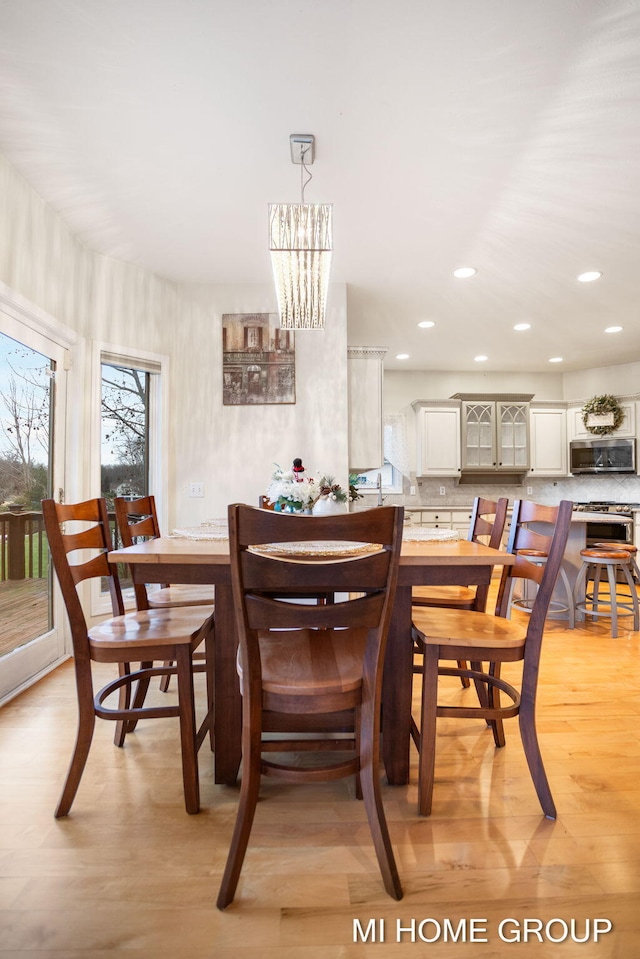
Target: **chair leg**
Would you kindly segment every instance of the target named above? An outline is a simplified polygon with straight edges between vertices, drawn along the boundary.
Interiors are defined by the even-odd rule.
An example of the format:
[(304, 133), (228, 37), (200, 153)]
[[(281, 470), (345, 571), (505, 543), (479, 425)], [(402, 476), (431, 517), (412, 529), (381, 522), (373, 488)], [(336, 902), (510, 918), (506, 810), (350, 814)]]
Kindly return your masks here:
[[(160, 691), (165, 693), (168, 691), (171, 677), (170, 673), (165, 675), (161, 676), (159, 686)], [(166, 661), (162, 664), (166, 667), (174, 666), (172, 661)]]
[(78, 726), (74, 750), (61, 796), (54, 814), (55, 818), (63, 818), (69, 813), (79, 786), (91, 745), (95, 724), (95, 716), (90, 666), (89, 662), (80, 664), (76, 661), (76, 680), (79, 712), (78, 719)]
[[(492, 730), (495, 745), (498, 749), (506, 745), (506, 740), (504, 730), (504, 723), (502, 718), (494, 718), (487, 721)], [(487, 686), (487, 706), (494, 708), (499, 708), (499, 699), (500, 693), (498, 688), (493, 686)], [(489, 668), (489, 675), (498, 678), (500, 677), (501, 663), (490, 663)]]
[(436, 733), (439, 650), (437, 646), (426, 645), (424, 649), (422, 687), (419, 760), (418, 795), (418, 811), (421, 816), (428, 816), (431, 812), (434, 781)]
[[(114, 744), (118, 747), (123, 747), (125, 738), (127, 732), (132, 731), (129, 727), (130, 723), (126, 720), (118, 720), (115, 725), (114, 738)], [(127, 683), (120, 687), (119, 694), (118, 708), (121, 710), (129, 709), (131, 701), (131, 684)], [(129, 663), (120, 663), (118, 667), (119, 676), (129, 675), (131, 671)]]
[(374, 714), (373, 704), (368, 704), (361, 710), (360, 737), (360, 783), (371, 834), (385, 888), (388, 894), (397, 901), (403, 898), (403, 892), (394, 856), (382, 801), (380, 786), (379, 755), (379, 729)]
[(609, 583), (611, 624), (611, 634), (612, 638), (617, 638), (618, 634), (618, 616), (616, 576), (617, 571), (617, 567), (610, 563), (607, 567), (607, 574)]
[(630, 601), (633, 609), (634, 625), (634, 630), (638, 631), (640, 627), (640, 604), (638, 598), (637, 590), (631, 570), (628, 565), (623, 565), (623, 570), (630, 592)]
[[(470, 681), (468, 677), (462, 675), (461, 680), (461, 684), (463, 688), (470, 688)], [(462, 660), (458, 660), (457, 665), (459, 669), (466, 669), (467, 665), (466, 661)]]
[[(146, 697), (150, 682), (149, 676), (137, 680), (135, 692), (131, 706), (133, 708), (142, 708)], [(117, 745), (124, 746), (124, 736), (134, 731), (138, 723), (138, 719), (133, 719), (124, 722), (124, 734), (122, 737), (122, 741), (117, 743)], [(153, 661), (145, 661), (140, 663), (140, 669), (148, 669), (153, 667)], [(127, 690), (131, 691), (131, 686), (127, 685)]]
[(566, 600), (568, 609), (568, 628), (574, 629), (575, 625), (575, 611), (573, 594), (566, 571), (562, 565), (559, 572), (559, 577), (562, 581), (566, 596)]
[(183, 778), (186, 811), (190, 814), (198, 813), (200, 808), (199, 789), (199, 775), (196, 742), (196, 728), (192, 654), (190, 647), (185, 645), (177, 647), (177, 674)]
[[(358, 755), (361, 755), (362, 711), (360, 705), (354, 708), (354, 735), (356, 750)], [(362, 800), (363, 796), (360, 771), (355, 774), (355, 796), (357, 800)]]
[(212, 620), (210, 626), (205, 636), (205, 667), (207, 698), (207, 710), (210, 715), (209, 738), (211, 751), (213, 752), (215, 747), (215, 728), (213, 718), (214, 695), (215, 681), (214, 677), (215, 669), (215, 637), (213, 621)]
[(519, 716), (519, 727), (526, 759), (533, 783), (545, 817), (551, 819), (556, 819), (557, 814), (543, 762), (538, 742), (535, 719), (535, 705), (529, 698), (523, 695)]
[[(233, 901), (247, 848), (258, 800), (261, 774), (261, 735), (259, 721), (254, 730), (245, 716), (243, 722), (242, 772), (240, 797), (234, 830), (225, 868), (216, 904), (218, 909), (223, 910)], [(243, 709), (247, 708), (243, 701)]]

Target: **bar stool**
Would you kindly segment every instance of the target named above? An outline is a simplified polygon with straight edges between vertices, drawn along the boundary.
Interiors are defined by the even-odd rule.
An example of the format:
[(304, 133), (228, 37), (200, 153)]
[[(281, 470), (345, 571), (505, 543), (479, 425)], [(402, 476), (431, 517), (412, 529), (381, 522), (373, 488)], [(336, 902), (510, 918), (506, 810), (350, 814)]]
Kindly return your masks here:
[[(631, 572), (633, 556), (628, 550), (617, 545), (614, 549), (610, 545), (601, 548), (593, 547), (581, 550), (582, 564), (575, 583), (575, 609), (593, 617), (605, 616), (610, 617), (612, 639), (618, 636), (618, 615), (633, 614), (634, 630), (638, 631), (640, 627), (640, 607), (633, 577)], [(609, 586), (609, 598), (602, 599), (599, 592), (601, 577), (605, 569)], [(630, 593), (621, 594), (618, 589), (617, 576), (621, 572)], [(584, 600), (579, 600), (589, 574), (593, 574), (593, 587), (592, 592), (585, 591)]]
[[(557, 581), (562, 583), (566, 599), (565, 603), (560, 600), (552, 600), (549, 605), (549, 613), (567, 613), (568, 627), (573, 629), (575, 625), (575, 608), (573, 594), (566, 571), (561, 565)], [(518, 555), (525, 556), (532, 564), (545, 565), (549, 556), (545, 551), (529, 548), (518, 549)], [(510, 618), (511, 611), (514, 607), (524, 612), (530, 613), (534, 603), (533, 598), (523, 597), (515, 600), (511, 594), (509, 601), (507, 618)], [(511, 592), (513, 595), (515, 580), (511, 584)]]
[(593, 548), (602, 549), (623, 550), (629, 553), (631, 557), (631, 565), (636, 581), (640, 583), (640, 569), (637, 562), (637, 548), (634, 544), (608, 541), (606, 542), (598, 542), (593, 544)]

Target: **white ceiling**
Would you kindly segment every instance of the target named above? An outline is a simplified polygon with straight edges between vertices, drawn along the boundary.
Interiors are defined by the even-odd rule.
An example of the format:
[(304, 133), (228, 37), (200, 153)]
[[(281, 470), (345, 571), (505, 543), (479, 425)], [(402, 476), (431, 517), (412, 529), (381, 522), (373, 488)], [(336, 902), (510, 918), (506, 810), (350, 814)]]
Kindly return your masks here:
[[(174, 281), (217, 284), (271, 282), (267, 237), (267, 203), (300, 200), (300, 168), (289, 161), (289, 134), (310, 132), (316, 136), (316, 159), (306, 201), (334, 203), (333, 281), (348, 284), (349, 343), (387, 347), (389, 369), (557, 371), (640, 361), (638, 302), (640, 206), (640, 10), (633, 0), (0, 0), (0, 150), (92, 249), (136, 263)], [(479, 270), (472, 280), (454, 280), (452, 269), (469, 263)], [(576, 274), (592, 268), (604, 271), (597, 283), (577, 283)], [(515, 334), (513, 324), (529, 321), (530, 331)], [(602, 332), (613, 323), (625, 327), (619, 335)], [(437, 323), (431, 331), (416, 328), (426, 318)], [(548, 364), (551, 356), (565, 357), (559, 367)], [(489, 358), (482, 366), (473, 360), (480, 352)]]

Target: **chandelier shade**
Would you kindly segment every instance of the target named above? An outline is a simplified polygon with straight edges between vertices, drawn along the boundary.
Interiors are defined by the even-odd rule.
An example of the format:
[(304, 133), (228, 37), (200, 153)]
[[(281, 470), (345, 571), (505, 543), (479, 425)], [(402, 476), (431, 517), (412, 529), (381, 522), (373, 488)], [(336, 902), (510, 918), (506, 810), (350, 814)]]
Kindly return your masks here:
[(269, 204), (269, 219), (270, 251), (280, 318), (281, 328), (294, 330), (305, 329), (324, 329), (327, 294), (332, 254), (332, 204), (307, 204)]

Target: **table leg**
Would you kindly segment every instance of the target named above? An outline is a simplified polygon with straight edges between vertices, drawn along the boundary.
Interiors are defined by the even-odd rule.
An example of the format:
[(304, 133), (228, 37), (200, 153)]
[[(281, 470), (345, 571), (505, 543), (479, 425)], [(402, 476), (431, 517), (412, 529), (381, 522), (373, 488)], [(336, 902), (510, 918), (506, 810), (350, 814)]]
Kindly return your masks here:
[(388, 636), (383, 680), (382, 703), (382, 754), (388, 781), (393, 785), (403, 785), (409, 782), (409, 764), (413, 663), (413, 652), (411, 638), (411, 586), (398, 586)]
[(214, 768), (215, 782), (232, 785), (236, 782), (241, 756), (242, 706), (236, 667), (237, 639), (231, 585), (215, 585), (215, 643), (214, 718), (215, 740)]

